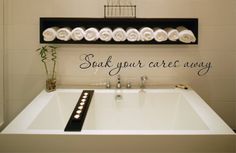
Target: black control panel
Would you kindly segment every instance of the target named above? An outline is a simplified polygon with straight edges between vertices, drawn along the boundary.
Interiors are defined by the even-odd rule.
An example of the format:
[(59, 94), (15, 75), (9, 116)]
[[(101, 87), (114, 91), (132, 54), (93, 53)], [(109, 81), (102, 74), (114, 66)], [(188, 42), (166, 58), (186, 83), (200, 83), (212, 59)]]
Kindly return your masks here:
[(83, 90), (83, 91), (77, 103), (77, 104), (74, 109), (66, 126), (64, 130), (65, 131), (81, 131), (83, 124), (85, 120), (88, 109), (94, 93), (94, 90)]

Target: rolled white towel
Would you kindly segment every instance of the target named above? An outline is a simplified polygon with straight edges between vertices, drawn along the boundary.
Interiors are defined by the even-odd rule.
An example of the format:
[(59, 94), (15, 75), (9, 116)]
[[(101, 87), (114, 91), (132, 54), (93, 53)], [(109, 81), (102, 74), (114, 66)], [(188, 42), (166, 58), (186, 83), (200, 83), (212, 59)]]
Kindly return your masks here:
[(67, 27), (63, 27), (65, 28), (61, 28), (57, 30), (57, 39), (64, 41), (67, 41), (71, 39), (71, 29)]
[(148, 27), (143, 27), (145, 28), (141, 28), (140, 31), (140, 36), (142, 41), (151, 41), (154, 37), (154, 33), (153, 29), (152, 29)]
[(99, 37), (99, 32), (96, 28), (90, 27), (92, 28), (88, 28), (85, 32), (84, 38), (88, 41), (96, 41)]
[(196, 42), (196, 38), (191, 30), (188, 29), (182, 26), (178, 27), (177, 26), (177, 30), (179, 31), (179, 40), (184, 43), (189, 43)]
[(44, 42), (45, 41), (49, 42), (55, 40), (56, 39), (58, 27), (52, 27), (45, 29), (42, 34), (44, 38)]
[(166, 31), (160, 28), (156, 28), (154, 32), (154, 39), (158, 42), (162, 42), (167, 40), (168, 39), (168, 35)]
[(127, 32), (127, 40), (131, 42), (139, 41), (140, 39), (140, 34), (138, 30), (134, 28), (128, 28), (126, 34)]
[(128, 38), (127, 37), (126, 31), (122, 28), (116, 28), (113, 32), (112, 36), (114, 40), (114, 41), (119, 42), (124, 41)]
[(112, 38), (112, 30), (109, 28), (105, 28), (107, 27), (103, 28), (99, 31), (99, 37), (102, 41), (106, 41), (107, 42), (111, 40)]
[(171, 28), (166, 28), (165, 31), (166, 31), (168, 35), (168, 39), (171, 41), (177, 41), (179, 38), (179, 34), (178, 30)]
[(80, 27), (76, 27), (78, 28), (74, 28), (71, 33), (71, 38), (75, 41), (79, 41), (83, 39), (85, 34), (84, 28)]

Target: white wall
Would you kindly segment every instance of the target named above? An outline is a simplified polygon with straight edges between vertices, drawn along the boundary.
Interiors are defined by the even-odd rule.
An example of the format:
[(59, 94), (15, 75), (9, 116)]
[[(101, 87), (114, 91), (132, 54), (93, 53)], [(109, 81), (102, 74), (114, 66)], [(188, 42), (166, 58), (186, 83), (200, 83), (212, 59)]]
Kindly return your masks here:
[(4, 16), (3, 11), (3, 0), (0, 0), (0, 128), (3, 123), (3, 14)]
[[(137, 8), (137, 17), (144, 17), (162, 18), (173, 17), (194, 17), (199, 18), (199, 46), (132, 46), (116, 45), (112, 46), (106, 45), (61, 45), (58, 57), (58, 67), (57, 74), (59, 83), (65, 85), (75, 85), (103, 83), (106, 79), (110, 79), (114, 81), (115, 77), (109, 77), (107, 73), (109, 69), (102, 69), (83, 71), (78, 68), (81, 62), (79, 59), (82, 54), (87, 53), (93, 53), (99, 59), (103, 59), (112, 54), (114, 61), (143, 59), (141, 60), (145, 61), (165, 59), (166, 60), (179, 59), (183, 61), (210, 61), (214, 65), (208, 74), (201, 77), (197, 76), (195, 69), (189, 70), (181, 68), (174, 70), (167, 70), (161, 69), (155, 70), (141, 69), (128, 69), (120, 72), (122, 79), (137, 82), (140, 76), (144, 74), (148, 75), (149, 79), (148, 83), (152, 84), (156, 83), (161, 84), (167, 84), (186, 83), (193, 87), (207, 102), (232, 128), (236, 128), (236, 96), (235, 92), (236, 60), (236, 32), (235, 28), (236, 24), (236, 0), (209, 0), (205, 1), (201, 0), (136, 0)], [(39, 47), (39, 17), (103, 17), (103, 6), (106, 0), (101, 0), (97, 1), (91, 0), (19, 0), (6, 0), (6, 34), (7, 70), (8, 74), (7, 89), (7, 115), (8, 121), (12, 120), (43, 88), (45, 79), (44, 70), (35, 49)]]

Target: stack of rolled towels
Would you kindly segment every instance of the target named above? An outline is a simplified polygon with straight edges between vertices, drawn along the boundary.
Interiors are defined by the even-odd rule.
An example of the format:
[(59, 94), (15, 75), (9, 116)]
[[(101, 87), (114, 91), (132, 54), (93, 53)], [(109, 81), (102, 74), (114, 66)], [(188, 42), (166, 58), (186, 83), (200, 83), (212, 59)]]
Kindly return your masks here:
[(131, 42), (146, 41), (144, 42), (153, 41), (159, 42), (170, 41), (178, 41), (178, 40), (183, 43), (192, 43), (196, 42), (196, 38), (193, 32), (185, 27), (184, 26), (180, 26), (176, 28), (173, 28), (169, 27), (162, 29), (164, 28), (155, 27), (157, 28), (144, 27), (140, 29), (137, 29), (132, 27), (125, 29), (121, 27), (116, 27), (118, 28), (113, 29), (106, 27), (99, 29), (92, 27), (86, 29), (83, 27), (77, 27), (73, 29), (66, 27), (61, 28), (55, 27), (51, 27), (44, 30), (42, 34), (43, 36), (44, 41), (49, 42), (53, 41), (56, 39), (63, 41), (68, 41), (72, 39), (74, 41), (79, 41), (83, 40), (90, 41), (96, 41), (99, 39), (102, 41), (107, 42), (112, 41), (112, 40), (116, 42), (122, 42), (126, 41)]

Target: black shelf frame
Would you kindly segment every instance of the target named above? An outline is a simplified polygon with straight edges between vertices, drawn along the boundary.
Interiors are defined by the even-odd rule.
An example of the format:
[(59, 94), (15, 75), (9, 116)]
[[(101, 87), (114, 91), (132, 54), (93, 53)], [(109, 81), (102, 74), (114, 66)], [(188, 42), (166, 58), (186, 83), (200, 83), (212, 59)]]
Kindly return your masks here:
[[(151, 44), (155, 45), (168, 44), (191, 45), (195, 45), (198, 44), (198, 18), (60, 18), (62, 17), (54, 18), (43, 17), (41, 18), (40, 19), (40, 43), (45, 44), (138, 44)], [(132, 27), (138, 29), (144, 27), (157, 28), (155, 27), (164, 28), (170, 27), (175, 28), (179, 26), (183, 26), (187, 28), (193, 32), (197, 40), (196, 42), (188, 44), (180, 42), (179, 40), (175, 41), (169, 41), (169, 40), (162, 42), (156, 42), (155, 40), (149, 41), (143, 41), (131, 42), (127, 41), (121, 42), (116, 42), (112, 40), (108, 42), (100, 41), (102, 40), (92, 41), (87, 41), (84, 39), (80, 41), (75, 41), (71, 40), (67, 41), (56, 40), (49, 42), (44, 41), (43, 39), (43, 35), (42, 34), (44, 30), (50, 27), (55, 27), (55, 26), (60, 28), (63, 27), (69, 27), (72, 29), (78, 27), (82, 27), (87, 28), (94, 27), (98, 29), (100, 29), (104, 27), (108, 27), (112, 29), (114, 29), (118, 27), (125, 29)]]

